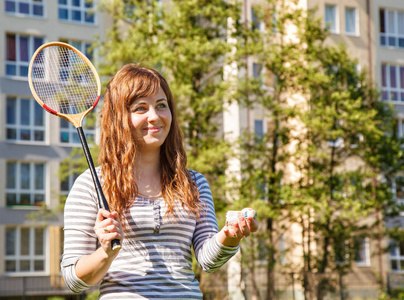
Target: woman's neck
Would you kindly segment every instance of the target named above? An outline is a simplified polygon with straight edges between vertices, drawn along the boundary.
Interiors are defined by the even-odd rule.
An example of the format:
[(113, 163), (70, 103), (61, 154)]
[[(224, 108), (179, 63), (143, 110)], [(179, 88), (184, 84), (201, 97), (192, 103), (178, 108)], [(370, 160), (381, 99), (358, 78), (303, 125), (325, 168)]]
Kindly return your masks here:
[(160, 152), (154, 152), (152, 153), (142, 153), (138, 157), (136, 171), (136, 181), (138, 188), (139, 194), (146, 196), (150, 198), (161, 196), (160, 168)]
[(160, 174), (160, 154), (159, 150), (154, 152), (140, 153), (137, 157), (137, 164), (136, 166), (137, 174), (144, 176), (150, 177), (155, 176), (159, 176)]

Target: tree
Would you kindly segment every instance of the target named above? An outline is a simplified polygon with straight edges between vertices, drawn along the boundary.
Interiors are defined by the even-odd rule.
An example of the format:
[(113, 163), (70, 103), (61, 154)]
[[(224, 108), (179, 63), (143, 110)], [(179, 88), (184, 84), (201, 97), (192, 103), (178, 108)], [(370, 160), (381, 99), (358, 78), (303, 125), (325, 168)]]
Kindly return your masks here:
[[(342, 276), (350, 271), (362, 237), (380, 238), (385, 232), (382, 226), (382, 219), (386, 212), (396, 211), (388, 185), (402, 167), (402, 155), (399, 142), (393, 134), (394, 115), (387, 105), (379, 101), (377, 90), (370, 82), (365, 71), (359, 73), (356, 69), (357, 62), (352, 59), (343, 45), (329, 46), (324, 42), (328, 34), (314, 14), (297, 8), (295, 1), (268, 1), (264, 5), (260, 15), (269, 29), (265, 32), (255, 35), (249, 31), (245, 36), (242, 49), (245, 55), (254, 55), (267, 74), (275, 74), (276, 82), (272, 91), (263, 88), (262, 80), (246, 79), (238, 96), (246, 107), (253, 106), (261, 107), (267, 112), (268, 130), (263, 138), (254, 140), (248, 133), (243, 141), (242, 176), (240, 187), (241, 198), (259, 208), (261, 218), (266, 221), (267, 283), (267, 299), (274, 299), (274, 271), (283, 269), (287, 272), (300, 268), (301, 279), (306, 298), (323, 299), (325, 295), (339, 287), (342, 292)], [(298, 246), (303, 250), (302, 265), (279, 266), (275, 238), (283, 233), (282, 224), (299, 223), (302, 233)], [(254, 40), (254, 49), (249, 48), (247, 41)], [(276, 23), (267, 21), (276, 13)], [(387, 180), (381, 182), (380, 175)], [(314, 246), (317, 253), (311, 252)], [(250, 260), (247, 265), (254, 264)]]
[(226, 183), (225, 174), (228, 159), (231, 154), (231, 148), (223, 139), (219, 130), (220, 115), (223, 110), (223, 101), (228, 87), (223, 78), (223, 71), (226, 55), (231, 49), (225, 39), (228, 18), (238, 19), (238, 6), (222, 0), (194, 0), (174, 1), (162, 6), (159, 1), (127, 1), (102, 1), (102, 9), (112, 15), (112, 26), (107, 35), (107, 39), (98, 43), (99, 54), (102, 59), (99, 65), (100, 73), (106, 78), (111, 77), (123, 64), (140, 62), (144, 65), (156, 68), (167, 78), (175, 99), (179, 118), (182, 125), (188, 157), (188, 167), (204, 174), (209, 181), (215, 201), (215, 207), (222, 221), (222, 211), (226, 206), (225, 187)]
[[(392, 163), (392, 157), (399, 160), (402, 155), (392, 131), (393, 115), (387, 106), (379, 101), (377, 91), (370, 81), (365, 71), (361, 72), (356, 71), (357, 62), (352, 59), (343, 45), (334, 47), (326, 46), (321, 39), (313, 40), (309, 32), (318, 32), (319, 24), (314, 23), (308, 18), (300, 41), (307, 46), (305, 56), (308, 67), (304, 73), (301, 81), (307, 96), (307, 105), (299, 116), (305, 125), (306, 133), (299, 141), (301, 178), (295, 190), (299, 190), (299, 196), (303, 196), (303, 207), (297, 206), (297, 217), (304, 220), (303, 210), (307, 217), (307, 222), (301, 224), (307, 237), (302, 240), (311, 242), (316, 239), (317, 254), (310, 253), (310, 244), (305, 245), (305, 274), (316, 273), (318, 282), (316, 295), (317, 299), (322, 299), (335, 283), (327, 274), (332, 273), (340, 274), (339, 278), (350, 270), (352, 264), (355, 260), (355, 253), (358, 249), (357, 240), (365, 236), (372, 237), (372, 233), (380, 234), (380, 225), (382, 221), (380, 214), (394, 207), (389, 189), (380, 180), (380, 175), (388, 175), (383, 167), (388, 162)], [(303, 283), (308, 293), (313, 289), (309, 276), (305, 276)], [(388, 145), (390, 151), (381, 150)]]

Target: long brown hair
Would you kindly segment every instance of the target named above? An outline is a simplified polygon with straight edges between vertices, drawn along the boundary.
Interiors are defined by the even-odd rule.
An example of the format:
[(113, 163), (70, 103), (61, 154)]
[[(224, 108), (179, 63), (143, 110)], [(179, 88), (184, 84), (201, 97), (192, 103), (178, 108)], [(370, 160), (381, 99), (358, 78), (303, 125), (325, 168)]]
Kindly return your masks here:
[(186, 168), (187, 158), (183, 143), (183, 137), (178, 123), (172, 94), (166, 81), (162, 75), (154, 70), (143, 66), (128, 64), (121, 68), (108, 84), (105, 92), (101, 116), (101, 133), (99, 163), (104, 181), (103, 190), (110, 207), (118, 212), (122, 220), (124, 216), (124, 212), (133, 202), (138, 193), (138, 187), (136, 183), (136, 157), (138, 153), (138, 146), (133, 134), (133, 126), (130, 120), (130, 106), (138, 98), (154, 95), (161, 86), (165, 93), (172, 116), (171, 128), (167, 137), (160, 149), (160, 160), (162, 196), (167, 204), (167, 214), (175, 215), (174, 203), (176, 199), (182, 203), (182, 207), (198, 219), (200, 217), (201, 205), (198, 200), (199, 196), (198, 191), (190, 173)]

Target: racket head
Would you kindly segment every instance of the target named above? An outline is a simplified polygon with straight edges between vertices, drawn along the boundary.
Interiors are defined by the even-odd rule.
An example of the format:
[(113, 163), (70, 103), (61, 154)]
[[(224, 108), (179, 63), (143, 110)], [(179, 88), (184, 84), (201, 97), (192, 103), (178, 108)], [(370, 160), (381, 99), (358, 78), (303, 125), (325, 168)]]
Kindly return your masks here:
[(87, 114), (94, 109), (100, 99), (101, 91), (101, 83), (97, 71), (91, 62), (84, 54), (74, 47), (66, 43), (60, 42), (49, 42), (39, 47), (35, 52), (30, 62), (28, 76), (29, 85), (32, 93), (36, 101), (45, 109), (51, 113), (67, 120), (77, 128), (82, 126), (82, 121)]

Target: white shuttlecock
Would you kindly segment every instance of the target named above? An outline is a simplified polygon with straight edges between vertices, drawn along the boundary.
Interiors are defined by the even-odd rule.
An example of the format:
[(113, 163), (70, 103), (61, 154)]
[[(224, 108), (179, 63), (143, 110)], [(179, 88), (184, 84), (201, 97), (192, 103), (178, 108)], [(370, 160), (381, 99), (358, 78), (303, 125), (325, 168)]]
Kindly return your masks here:
[(226, 214), (226, 225), (233, 225), (239, 222), (239, 217), (243, 217), (247, 219), (247, 218), (251, 216), (254, 218), (258, 217), (257, 216), (257, 214), (255, 210), (248, 209), (244, 209), (241, 211), (228, 211)]

